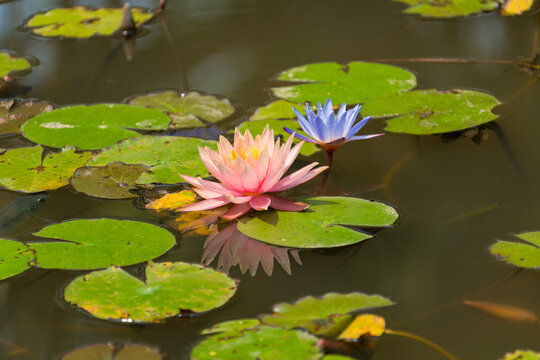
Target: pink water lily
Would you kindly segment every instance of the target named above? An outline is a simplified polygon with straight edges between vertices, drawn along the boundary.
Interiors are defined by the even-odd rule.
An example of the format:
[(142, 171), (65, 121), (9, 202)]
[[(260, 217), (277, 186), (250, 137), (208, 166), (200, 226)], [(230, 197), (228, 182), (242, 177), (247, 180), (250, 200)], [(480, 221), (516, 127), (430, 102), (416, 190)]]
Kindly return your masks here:
[(292, 164), (299, 152), (303, 142), (292, 147), (293, 135), (281, 146), (280, 140), (274, 141), (274, 133), (267, 125), (262, 133), (254, 138), (247, 129), (244, 135), (236, 128), (233, 146), (225, 137), (221, 136), (217, 152), (207, 147), (198, 149), (203, 163), (209, 171), (220, 183), (215, 182), (180, 174), (185, 181), (194, 186), (193, 190), (205, 200), (182, 207), (180, 211), (198, 211), (211, 209), (231, 203), (235, 204), (222, 217), (230, 220), (240, 217), (252, 209), (260, 211), (270, 208), (287, 211), (301, 211), (308, 207), (308, 204), (279, 197), (274, 194), (296, 186), (309, 180), (326, 169), (327, 167), (314, 168), (318, 163), (314, 162), (291, 174), (282, 178)]

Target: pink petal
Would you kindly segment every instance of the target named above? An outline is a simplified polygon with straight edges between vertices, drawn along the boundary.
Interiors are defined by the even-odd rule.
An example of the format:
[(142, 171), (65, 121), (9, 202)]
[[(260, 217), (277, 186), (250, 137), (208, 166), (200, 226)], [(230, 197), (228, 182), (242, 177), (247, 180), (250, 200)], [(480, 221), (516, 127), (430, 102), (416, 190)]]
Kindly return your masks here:
[(252, 196), (227, 196), (227, 197), (231, 203), (237, 204), (241, 204), (249, 202), (254, 197)]
[(249, 203), (251, 207), (252, 208), (259, 211), (263, 210), (267, 210), (271, 203), (271, 198), (265, 195), (258, 195), (253, 198)]
[(271, 200), (270, 208), (271, 207), (277, 210), (290, 211), (298, 212), (304, 210), (310, 206), (310, 205), (302, 202), (296, 201), (291, 200), (273, 195), (267, 195)]
[(251, 206), (247, 203), (242, 203), (244, 204), (236, 204), (229, 210), (224, 214), (221, 217), (227, 220), (233, 220), (245, 214), (251, 210)]
[(199, 187), (195, 187), (191, 189), (200, 196), (205, 199), (208, 199), (221, 197), (224, 196), (220, 193), (215, 192), (207, 189), (197, 188)]
[(226, 198), (224, 197), (220, 198), (216, 198), (208, 199), (198, 202), (190, 204), (180, 208), (179, 210), (182, 211), (198, 211), (207, 210), (219, 207), (229, 203), (231, 202)]
[(328, 168), (327, 166), (323, 166), (315, 169), (308, 172), (309, 168), (311, 168), (313, 164), (311, 164), (284, 178), (277, 183), (269, 192), (278, 192), (283, 191), (296, 186), (300, 184), (308, 181)]

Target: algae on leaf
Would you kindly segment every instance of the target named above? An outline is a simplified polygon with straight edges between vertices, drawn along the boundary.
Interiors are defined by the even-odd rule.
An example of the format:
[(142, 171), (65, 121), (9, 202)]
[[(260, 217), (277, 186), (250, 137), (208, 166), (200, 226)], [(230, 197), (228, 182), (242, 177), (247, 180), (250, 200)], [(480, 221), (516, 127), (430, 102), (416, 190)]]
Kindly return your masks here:
[[(77, 6), (69, 8), (54, 8), (42, 13), (35, 14), (26, 22), (25, 26), (30, 29), (36, 35), (47, 37), (86, 38), (93, 36), (106, 36), (111, 35), (117, 31), (121, 25), (123, 8), (97, 8), (95, 9), (83, 6)], [(131, 13), (135, 23), (135, 26), (139, 26), (153, 18), (152, 14), (141, 8), (131, 8)]]
[(411, 14), (417, 14), (423, 17), (442, 18), (449, 18), (470, 15), (488, 11), (492, 11), (498, 8), (499, 4), (498, 0), (426, 0), (393, 0), (395, 1), (404, 3), (410, 6), (403, 12)]

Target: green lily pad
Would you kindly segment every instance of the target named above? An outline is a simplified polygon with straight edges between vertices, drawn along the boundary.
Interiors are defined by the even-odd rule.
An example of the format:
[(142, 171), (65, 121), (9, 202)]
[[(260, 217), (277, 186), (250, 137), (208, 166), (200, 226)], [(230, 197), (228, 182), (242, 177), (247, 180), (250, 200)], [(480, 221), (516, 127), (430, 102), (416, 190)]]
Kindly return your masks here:
[(15, 133), (20, 133), (20, 126), (30, 118), (43, 112), (51, 111), (53, 107), (50, 103), (30, 100), (19, 101), (14, 99), (7, 100), (0, 100), (0, 135)]
[(310, 64), (290, 69), (279, 74), (278, 79), (288, 82), (301, 83), (296, 85), (272, 88), (272, 92), (277, 97), (299, 103), (308, 102), (314, 103), (326, 101), (330, 97), (335, 105), (344, 103), (353, 104), (362, 103), (379, 97), (398, 93), (412, 89), (416, 86), (416, 78), (414, 74), (401, 68), (389, 65), (365, 62), (350, 62), (346, 66), (333, 62)]
[(499, 1), (495, 0), (423, 0), (393, 0), (410, 5), (404, 12), (411, 14), (417, 14), (423, 17), (442, 18), (449, 18), (470, 15), (483, 12), (496, 10), (499, 5)]
[(325, 355), (321, 360), (353, 360), (355, 359), (344, 355), (334, 354), (327, 354), (329, 355)]
[(169, 136), (142, 136), (137, 138), (125, 140), (104, 150), (88, 162), (88, 166), (102, 166), (112, 162), (118, 161), (128, 164), (141, 164), (152, 167), (137, 179), (136, 184), (145, 185), (156, 183), (175, 184), (183, 181), (179, 174), (206, 177), (209, 173), (200, 160), (198, 147), (208, 146), (217, 149), (216, 141), (193, 138)]
[[(258, 120), (256, 121), (247, 121), (239, 124), (238, 128), (242, 133), (246, 130), (248, 130), (253, 134), (258, 134), (262, 133), (267, 124), (270, 128), (274, 130), (274, 136), (282, 136), (285, 140), (290, 136), (287, 132), (283, 130), (283, 127), (287, 127), (298, 132), (306, 137), (297, 120)], [(305, 156), (309, 156), (321, 150), (314, 144), (305, 142), (302, 146), (300, 153)], [(300, 141), (296, 139), (293, 143), (297, 143)]]
[(531, 268), (535, 269), (540, 268), (540, 232), (528, 232), (514, 235), (528, 243), (521, 243), (505, 241), (498, 241), (489, 248), (490, 252), (503, 262), (509, 263), (522, 268)]
[(540, 353), (530, 350), (517, 350), (513, 352), (505, 354), (504, 358), (501, 360), (540, 360)]
[(77, 153), (72, 149), (64, 149), (58, 153), (48, 153), (41, 162), (43, 148), (40, 146), (25, 147), (8, 150), (0, 155), (0, 186), (3, 186), (11, 190), (30, 193), (56, 189), (64, 186), (69, 183), (69, 179), (77, 168), (85, 165), (91, 155), (87, 153)]
[(305, 104), (296, 103), (288, 101), (282, 100), (276, 100), (262, 107), (257, 108), (253, 114), (249, 119), (250, 121), (263, 120), (274, 120), (276, 119), (281, 120), (296, 119), (297, 117), (293, 110), (293, 106), (294, 107), (303, 114), (305, 115)]
[(398, 217), (396, 210), (388, 205), (363, 199), (346, 197), (316, 197), (300, 200), (311, 205), (308, 209), (302, 212), (268, 211), (258, 213), (251, 217), (244, 217), (238, 223), (237, 229), (249, 237), (271, 244), (288, 247), (305, 248), (324, 248), (350, 245), (371, 238), (370, 234), (350, 229), (340, 225), (364, 227), (383, 227), (392, 225)]
[(146, 281), (144, 282), (130, 275), (122, 269), (115, 267), (100, 271), (95, 271), (77, 278), (66, 287), (64, 294), (67, 301), (87, 311), (94, 316), (103, 319), (120, 320), (124, 322), (153, 322), (177, 315), (182, 311), (190, 311), (196, 313), (202, 313), (218, 307), (227, 302), (234, 294), (236, 290), (236, 285), (234, 280), (223, 274), (200, 265), (180, 262), (166, 263), (150, 263), (146, 268)]
[(21, 273), (29, 268), (34, 258), (33, 252), (23, 243), (16, 241), (5, 239), (0, 239), (0, 280), (2, 280)]
[(168, 113), (172, 120), (169, 127), (174, 129), (206, 126), (204, 122), (215, 123), (228, 117), (234, 113), (234, 108), (227, 99), (218, 99), (216, 96), (204, 95), (197, 92), (192, 92), (181, 94), (175, 91), (163, 91), (134, 97), (129, 100), (129, 104), (143, 106), (158, 109)]
[(323, 355), (320, 349), (316, 346), (318, 339), (310, 334), (301, 331), (293, 330), (288, 330), (265, 326), (239, 332), (230, 333), (221, 333), (210, 337), (200, 343), (193, 349), (190, 359), (195, 360), (220, 359), (225, 360), (231, 360), (235, 359), (242, 360), (273, 360), (277, 359), (284, 360), (316, 360), (322, 358)]
[(258, 319), (239, 319), (235, 320), (232, 320), (219, 323), (215, 325), (210, 328), (204, 329), (200, 334), (210, 334), (228, 332), (237, 332), (256, 327), (262, 324), (260, 322)]
[(35, 252), (37, 265), (42, 268), (59, 269), (77, 269), (82, 270), (103, 268), (111, 266), (124, 266), (138, 263), (153, 259), (163, 254), (176, 244), (176, 239), (170, 232), (158, 226), (142, 222), (101, 218), (103, 219), (83, 219), (66, 221), (58, 224), (50, 225), (33, 234), (40, 237), (58, 239), (62, 242), (52, 241), (35, 243), (29, 243), (28, 247)]
[(457, 89), (445, 90), (432, 90), (418, 90), (376, 99), (363, 105), (362, 111), (365, 116), (380, 117), (396, 116), (387, 121), (386, 131), (420, 135), (444, 133), (461, 130), (483, 124), (499, 117), (490, 111), (500, 103), (496, 98), (483, 92)]
[(164, 358), (157, 348), (147, 346), (138, 344), (122, 344), (108, 343), (106, 344), (100, 344), (84, 346), (76, 349), (63, 356), (60, 360), (160, 360)]
[(80, 105), (60, 108), (34, 117), (21, 126), (22, 135), (33, 142), (52, 147), (74, 146), (80, 149), (87, 150), (101, 149), (124, 139), (142, 135), (130, 129), (149, 130), (162, 130), (167, 128), (170, 118), (160, 110), (122, 104), (99, 104), (90, 106)]
[(339, 294), (337, 293), (329, 293), (320, 298), (310, 296), (300, 299), (295, 304), (285, 303), (281, 303), (274, 306), (272, 315), (266, 315), (262, 317), (261, 322), (266, 324), (288, 329), (297, 328), (303, 328), (315, 334), (329, 336), (334, 334), (336, 335), (347, 326), (353, 317), (348, 313), (363, 311), (393, 305), (392, 301), (379, 295), (368, 295), (360, 293)]
[(138, 195), (130, 191), (138, 188), (134, 185), (137, 180), (149, 167), (139, 164), (133, 164), (127, 165), (120, 162), (114, 162), (107, 165), (99, 167), (92, 167), (90, 166), (77, 169), (70, 181), (71, 184), (76, 191), (84, 193), (91, 196), (110, 199), (121, 199), (138, 197)]
[(18, 72), (30, 70), (32, 66), (28, 60), (22, 57), (17, 57), (5, 51), (0, 51), (0, 79), (17, 73)]
[[(94, 9), (83, 6), (77, 6), (69, 8), (54, 8), (42, 13), (35, 14), (26, 22), (25, 26), (31, 29), (33, 34), (45, 37), (88, 38), (92, 36), (106, 36), (114, 34), (121, 26), (123, 8), (100, 8)], [(150, 20), (154, 16), (141, 8), (131, 8), (131, 12), (135, 25), (138, 26)]]

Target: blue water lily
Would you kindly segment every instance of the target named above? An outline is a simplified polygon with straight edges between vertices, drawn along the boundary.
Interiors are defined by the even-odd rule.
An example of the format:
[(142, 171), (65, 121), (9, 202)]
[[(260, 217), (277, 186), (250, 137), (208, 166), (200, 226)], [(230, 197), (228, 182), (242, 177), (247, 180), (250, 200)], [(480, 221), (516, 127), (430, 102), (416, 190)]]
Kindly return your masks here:
[(310, 137), (305, 136), (285, 127), (284, 130), (290, 134), (294, 133), (295, 137), (304, 141), (318, 144), (329, 153), (331, 153), (347, 142), (357, 140), (363, 140), (383, 135), (385, 134), (377, 134), (354, 136), (371, 118), (367, 117), (355, 124), (356, 117), (358, 116), (361, 106), (357, 105), (352, 109), (346, 111), (346, 104), (343, 103), (335, 116), (332, 103), (329, 98), (323, 108), (319, 102), (316, 115), (306, 102), (306, 118), (293, 106), (293, 110), (297, 116), (301, 127)]

